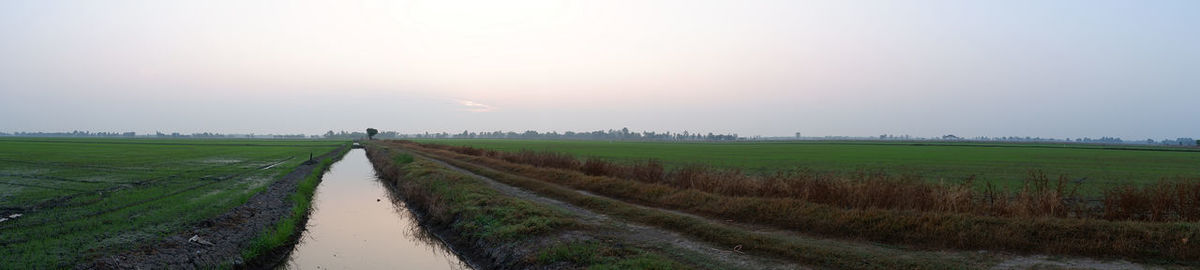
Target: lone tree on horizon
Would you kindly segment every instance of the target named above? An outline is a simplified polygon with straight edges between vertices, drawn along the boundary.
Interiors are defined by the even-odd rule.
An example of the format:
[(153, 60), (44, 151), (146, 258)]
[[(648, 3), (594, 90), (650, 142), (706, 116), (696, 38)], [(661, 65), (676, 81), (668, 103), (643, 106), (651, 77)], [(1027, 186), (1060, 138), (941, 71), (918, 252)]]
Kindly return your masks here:
[(373, 136), (377, 134), (378, 134), (378, 130), (377, 130), (373, 128), (367, 128), (366, 131), (367, 135), (369, 140), (373, 140)]

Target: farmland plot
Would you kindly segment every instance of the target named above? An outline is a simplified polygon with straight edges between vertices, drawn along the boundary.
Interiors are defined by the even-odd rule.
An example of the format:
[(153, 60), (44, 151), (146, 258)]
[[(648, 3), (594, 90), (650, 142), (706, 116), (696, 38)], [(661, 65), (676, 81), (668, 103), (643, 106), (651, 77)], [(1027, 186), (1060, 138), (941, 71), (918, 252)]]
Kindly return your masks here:
[(68, 267), (82, 260), (134, 248), (180, 231), (189, 225), (219, 214), (243, 203), (270, 183), (308, 158), (310, 153), (318, 155), (328, 152), (342, 143), (331, 141), (197, 140), (107, 139), (13, 139), (0, 139), (0, 216), (0, 255), (0, 264), (9, 267)]
[(1067, 144), (957, 143), (935, 142), (866, 142), (832, 141), (744, 142), (633, 142), (475, 139), (425, 139), (416, 141), (477, 147), (510, 152), (525, 150), (568, 153), (581, 158), (596, 158), (625, 163), (641, 162), (651, 159), (661, 161), (668, 169), (697, 164), (741, 171), (752, 174), (796, 171), (845, 174), (864, 173), (880, 173), (894, 175), (911, 175), (935, 182), (956, 182), (971, 178), (979, 189), (989, 183), (1004, 188), (1019, 188), (1032, 171), (1042, 172), (1051, 177), (1065, 176), (1082, 182), (1080, 192), (1094, 194), (1102, 190), (1125, 184), (1142, 185), (1167, 179), (1200, 177), (1200, 149), (1195, 148)]

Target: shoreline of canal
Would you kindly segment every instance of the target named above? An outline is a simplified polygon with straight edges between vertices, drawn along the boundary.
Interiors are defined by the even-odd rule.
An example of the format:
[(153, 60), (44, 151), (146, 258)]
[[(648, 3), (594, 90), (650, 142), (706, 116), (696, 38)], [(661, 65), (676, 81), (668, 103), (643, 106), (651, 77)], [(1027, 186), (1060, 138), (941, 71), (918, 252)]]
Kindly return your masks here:
[(477, 268), (465, 256), (452, 248), (439, 233), (432, 231), (421, 222), (423, 214), (408, 205), (397, 191), (395, 186), (380, 178), (363, 149), (353, 149), (327, 171), (312, 198), (312, 206), (305, 225), (297, 240), (270, 268), (282, 269), (318, 267), (332, 265), (372, 268), (380, 267), (389, 268), (402, 267), (394, 263), (403, 263), (403, 267), (419, 267), (423, 269), (452, 269)]

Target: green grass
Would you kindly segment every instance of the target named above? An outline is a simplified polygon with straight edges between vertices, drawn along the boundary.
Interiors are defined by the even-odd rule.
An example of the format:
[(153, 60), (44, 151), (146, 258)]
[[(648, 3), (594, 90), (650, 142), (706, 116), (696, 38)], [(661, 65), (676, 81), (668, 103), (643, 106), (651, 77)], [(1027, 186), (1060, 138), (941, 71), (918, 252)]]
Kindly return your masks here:
[(619, 247), (602, 243), (596, 240), (581, 240), (556, 244), (540, 251), (537, 255), (537, 262), (543, 264), (552, 264), (562, 262), (578, 266), (585, 266), (589, 269), (679, 269), (685, 267), (657, 254), (630, 247)]
[(20, 218), (0, 223), (0, 265), (17, 268), (63, 268), (88, 259), (133, 248), (179, 232), (192, 224), (217, 215), (245, 202), (253, 195), (308, 158), (309, 153), (321, 155), (344, 143), (335, 141), (194, 139), (190, 140), (129, 139), (105, 139), (1, 138), (0, 143), (0, 215), (23, 214)]
[(470, 146), (506, 151), (530, 150), (563, 152), (586, 158), (599, 158), (623, 162), (659, 159), (670, 168), (691, 164), (705, 164), (725, 168), (738, 168), (750, 173), (762, 173), (799, 169), (836, 173), (877, 172), (918, 175), (932, 181), (959, 181), (976, 175), (976, 184), (981, 186), (991, 182), (1001, 187), (1016, 187), (1030, 170), (1040, 170), (1052, 176), (1067, 175), (1072, 179), (1087, 178), (1081, 191), (1090, 192), (1120, 184), (1142, 184), (1175, 177), (1200, 177), (1200, 149), (1192, 148), (1080, 145), (979, 143), (911, 143), (810, 141), (780, 142), (632, 142), (469, 139), (415, 140), (415, 141)]

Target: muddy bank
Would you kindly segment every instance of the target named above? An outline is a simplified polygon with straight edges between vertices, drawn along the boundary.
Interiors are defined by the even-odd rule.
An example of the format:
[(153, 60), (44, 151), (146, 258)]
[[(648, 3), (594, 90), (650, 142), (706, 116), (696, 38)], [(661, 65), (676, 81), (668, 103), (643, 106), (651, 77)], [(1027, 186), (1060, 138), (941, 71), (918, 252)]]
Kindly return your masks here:
[[(291, 249), (291, 245), (285, 245), (249, 262), (243, 261), (242, 253), (256, 237), (272, 226), (292, 213), (293, 201), (287, 198), (296, 191), (298, 183), (312, 173), (322, 174), (313, 170), (322, 164), (318, 162), (313, 164), (302, 164), (278, 180), (267, 186), (265, 190), (253, 196), (244, 204), (216, 217), (197, 223), (190, 230), (170, 236), (162, 241), (137, 248), (120, 254), (104, 256), (76, 266), (77, 269), (161, 269), (165, 268), (180, 269), (213, 268), (220, 266), (236, 268), (265, 268), (275, 265)], [(328, 159), (337, 160), (348, 150), (349, 146), (344, 146), (314, 158), (318, 161)], [(297, 230), (302, 230), (305, 220), (301, 220)]]

